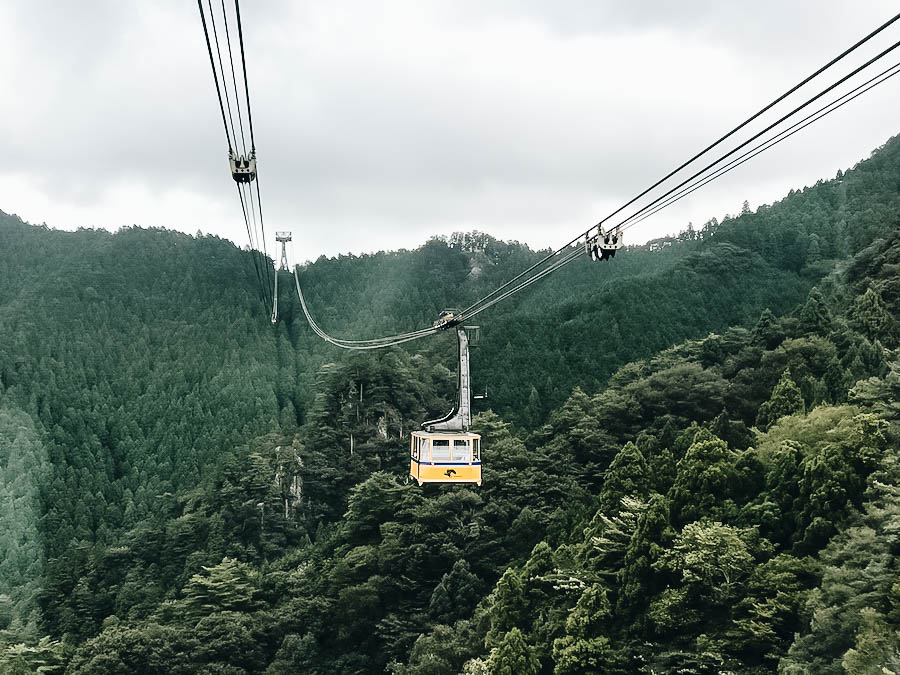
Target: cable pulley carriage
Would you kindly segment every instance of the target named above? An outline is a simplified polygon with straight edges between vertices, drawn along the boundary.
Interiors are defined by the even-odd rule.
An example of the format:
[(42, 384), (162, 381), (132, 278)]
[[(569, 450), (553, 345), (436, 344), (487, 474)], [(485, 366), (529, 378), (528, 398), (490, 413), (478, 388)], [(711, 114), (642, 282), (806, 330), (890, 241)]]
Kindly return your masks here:
[(256, 155), (255, 150), (251, 150), (247, 155), (242, 155), (236, 154), (233, 150), (229, 150), (229, 163), (232, 176), (235, 182), (240, 183), (249, 183), (256, 179)]
[(433, 323), (433, 328), (441, 330), (448, 329), (458, 324), (461, 319), (461, 310), (453, 308), (442, 310), (437, 319)]
[(592, 261), (601, 261), (610, 259), (614, 257), (617, 250), (624, 247), (623, 234), (619, 226), (606, 232), (601, 226), (597, 226), (597, 233), (592, 236), (587, 235), (585, 241), (585, 251), (590, 257)]

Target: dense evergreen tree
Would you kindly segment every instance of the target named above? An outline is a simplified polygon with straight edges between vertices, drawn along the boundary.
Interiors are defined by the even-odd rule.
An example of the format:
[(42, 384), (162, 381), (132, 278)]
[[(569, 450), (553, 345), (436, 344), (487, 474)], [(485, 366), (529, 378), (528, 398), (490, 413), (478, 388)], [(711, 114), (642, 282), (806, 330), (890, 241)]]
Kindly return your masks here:
[(801, 392), (791, 377), (790, 369), (786, 369), (772, 393), (772, 397), (760, 407), (756, 423), (761, 429), (766, 430), (782, 417), (804, 411), (804, 402)]

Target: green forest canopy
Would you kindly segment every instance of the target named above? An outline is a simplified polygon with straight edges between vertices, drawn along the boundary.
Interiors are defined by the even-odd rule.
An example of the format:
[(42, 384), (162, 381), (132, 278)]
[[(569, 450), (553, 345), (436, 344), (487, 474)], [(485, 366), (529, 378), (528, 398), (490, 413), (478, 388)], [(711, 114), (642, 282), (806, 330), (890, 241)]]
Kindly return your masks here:
[[(582, 672), (871, 672), (877, 665), (900, 673), (897, 456), (900, 227), (900, 142), (896, 138), (853, 169), (768, 206), (646, 246), (632, 247), (602, 266), (581, 260), (484, 316), (483, 342), (473, 353), (474, 386), (490, 393), (475, 422), (485, 447), (484, 487), (415, 487), (404, 481), (409, 429), (451, 406), (455, 349), (450, 335), (403, 350), (347, 356), (316, 340), (284, 282), (279, 325), (269, 326), (255, 291), (248, 253), (217, 237), (145, 229), (54, 231), (0, 213), (0, 513), (4, 554), (0, 569), (0, 671), (89, 673)], [(543, 255), (472, 232), (430, 241), (417, 250), (320, 259), (301, 270), (313, 312), (327, 332), (365, 338), (429, 325), (442, 307), (468, 304)]]

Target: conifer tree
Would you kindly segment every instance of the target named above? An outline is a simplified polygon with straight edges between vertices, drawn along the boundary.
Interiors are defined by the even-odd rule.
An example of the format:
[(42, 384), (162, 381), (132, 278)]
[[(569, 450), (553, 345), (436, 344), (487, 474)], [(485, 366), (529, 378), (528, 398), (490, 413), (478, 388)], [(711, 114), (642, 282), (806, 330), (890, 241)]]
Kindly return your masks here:
[(625, 556), (624, 562), (617, 575), (619, 594), (616, 607), (616, 614), (629, 622), (636, 620), (639, 625), (644, 623), (645, 609), (650, 600), (650, 596), (659, 590), (662, 581), (654, 566), (676, 534), (670, 524), (669, 500), (664, 496), (654, 493), (639, 520), (637, 530), (631, 538)]
[(498, 582), (495, 591), (495, 602), (490, 614), (490, 628), (485, 639), (486, 647), (497, 647), (509, 631), (524, 623), (527, 609), (523, 585), (520, 575), (512, 568), (507, 568)]
[(671, 504), (672, 523), (684, 524), (702, 518), (715, 518), (727, 520), (731, 514), (730, 505), (736, 488), (737, 472), (734, 452), (729, 449), (726, 443), (702, 428), (694, 436), (694, 441), (677, 465), (677, 477), (667, 496)]
[(896, 321), (891, 315), (880, 293), (870, 286), (862, 296), (858, 298), (856, 306), (852, 310), (851, 315), (856, 325), (860, 327), (864, 333), (873, 339), (877, 338), (891, 345), (895, 338), (895, 329)]
[(775, 347), (780, 338), (780, 333), (777, 329), (775, 316), (768, 307), (762, 313), (754, 328), (752, 333), (754, 342), (770, 349)]
[(602, 633), (611, 615), (611, 608), (605, 588), (598, 584), (593, 584), (585, 589), (566, 621), (566, 635), (554, 641), (553, 647), (554, 673), (558, 675), (588, 672), (606, 672), (612, 650), (609, 639)]
[(805, 407), (801, 392), (791, 377), (790, 369), (785, 369), (779, 381), (774, 388), (770, 399), (760, 407), (755, 425), (762, 430), (767, 430), (779, 419), (785, 416), (796, 414), (804, 411)]
[(504, 635), (497, 648), (492, 651), (488, 663), (488, 670), (491, 675), (537, 675), (540, 671), (540, 665), (531, 648), (525, 641), (521, 631), (517, 628), (513, 628)]
[(483, 585), (480, 579), (472, 572), (468, 563), (463, 559), (455, 562), (450, 572), (444, 574), (440, 582), (433, 592), (429, 605), (429, 616), (437, 623), (452, 624), (455, 620), (464, 618), (469, 615), (480, 599)]
[(249, 565), (240, 562), (232, 558), (225, 557), (220, 564), (210, 567), (203, 566), (204, 574), (197, 574), (191, 577), (184, 590), (187, 615), (195, 620), (221, 610), (246, 611), (255, 607), (256, 588), (253, 579), (253, 573)]
[(647, 464), (641, 452), (633, 442), (628, 442), (616, 456), (605, 473), (599, 501), (600, 507), (606, 514), (612, 516), (618, 513), (622, 497), (629, 496), (644, 498), (649, 494), (649, 481)]
[(831, 327), (832, 321), (831, 313), (825, 300), (818, 288), (814, 287), (810, 292), (806, 301), (799, 312), (800, 325), (807, 333), (815, 333), (823, 335), (827, 334)]

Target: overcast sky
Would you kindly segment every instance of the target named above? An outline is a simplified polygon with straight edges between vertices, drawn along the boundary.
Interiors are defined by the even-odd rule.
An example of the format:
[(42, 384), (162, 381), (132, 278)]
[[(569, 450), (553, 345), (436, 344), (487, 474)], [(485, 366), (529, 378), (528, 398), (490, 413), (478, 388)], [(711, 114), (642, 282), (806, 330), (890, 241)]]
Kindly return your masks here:
[[(275, 230), (293, 230), (292, 263), (327, 255), (416, 247), (433, 235), (475, 229), (540, 248), (565, 243), (897, 12), (896, 1), (803, 0), (639, 2), (499, 0), (289, 2), (280, 0), (245, 0), (241, 8), (270, 253)], [(79, 0), (4, 0), (0, 8), (0, 209), (56, 228), (155, 226), (217, 234), (247, 245), (237, 196), (226, 165), (226, 146), (197, 5), (190, 0)], [(746, 198), (753, 208), (853, 165), (900, 130), (900, 75), (750, 163), (628, 232), (633, 243), (738, 211)], [(867, 57), (900, 39), (900, 25), (893, 26), (864, 50)], [(883, 67), (900, 60), (900, 49), (885, 60)], [(810, 96), (828, 82), (802, 90)]]

